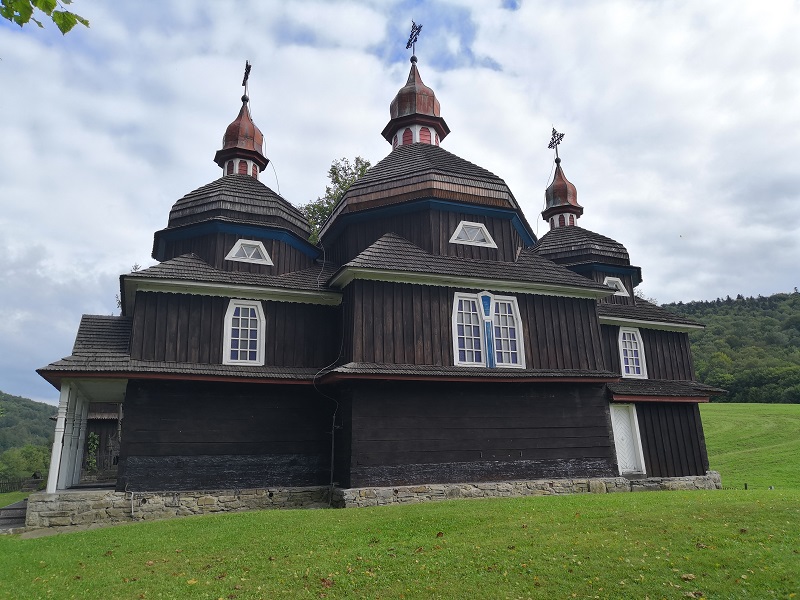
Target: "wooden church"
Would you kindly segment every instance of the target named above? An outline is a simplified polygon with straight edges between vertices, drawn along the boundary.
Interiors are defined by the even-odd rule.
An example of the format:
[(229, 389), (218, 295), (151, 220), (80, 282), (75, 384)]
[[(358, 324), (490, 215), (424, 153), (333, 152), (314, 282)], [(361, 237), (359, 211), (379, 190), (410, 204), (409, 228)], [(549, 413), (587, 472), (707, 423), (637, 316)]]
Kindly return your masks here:
[(390, 119), (382, 132), (391, 152), (348, 189), (313, 244), (304, 214), (258, 179), (267, 164), (262, 133), (251, 119), (247, 94), (215, 157), (222, 177), (185, 195), (171, 207), (166, 227), (155, 233), (152, 254), (158, 265), (121, 276), (121, 316), (83, 316), (71, 355), (38, 370), (61, 394), (47, 492), (67, 489), (79, 483), (90, 403), (119, 403), (121, 418), (117, 491), (196, 490), (318, 486), (344, 488), (583, 477), (670, 477), (706, 475), (708, 463), (698, 405), (719, 391), (695, 381), (687, 333), (700, 326), (634, 296), (642, 277), (622, 244), (577, 225), (583, 211), (557, 157), (553, 181), (545, 191), (548, 233), (538, 240), (504, 179), (440, 147), (449, 132), (434, 91), (423, 84), (414, 56), (407, 81), (390, 104)]

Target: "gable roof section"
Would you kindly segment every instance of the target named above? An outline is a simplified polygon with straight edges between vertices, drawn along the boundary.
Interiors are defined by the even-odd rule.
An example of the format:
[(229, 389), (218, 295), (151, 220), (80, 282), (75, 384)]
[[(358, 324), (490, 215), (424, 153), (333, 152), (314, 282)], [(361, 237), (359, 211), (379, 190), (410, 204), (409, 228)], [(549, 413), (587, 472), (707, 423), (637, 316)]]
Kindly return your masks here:
[(515, 210), (519, 212), (519, 205), (505, 182), (498, 176), (435, 145), (420, 143), (397, 146), (387, 157), (369, 170), (347, 190), (339, 204), (322, 228), (321, 238), (339, 215), (418, 199), (439, 199)]
[(678, 331), (687, 331), (703, 329), (704, 325), (690, 319), (672, 313), (643, 299), (634, 297), (635, 305), (611, 304), (598, 304), (597, 309), (601, 324), (649, 328)]
[(310, 232), (308, 224), (300, 210), (258, 180), (248, 175), (231, 174), (220, 178), (187, 194), (173, 205), (169, 216), (168, 229), (184, 225), (206, 221), (212, 218), (221, 218), (235, 222), (283, 227), (307, 239)]
[(395, 233), (387, 233), (339, 270), (329, 283), (332, 287), (344, 287), (353, 279), (372, 279), (386, 281), (530, 293), (597, 298), (612, 294), (613, 290), (574, 273), (567, 269), (538, 256), (531, 250), (523, 250), (517, 262), (478, 260), (430, 254)]
[(83, 315), (71, 355), (37, 370), (40, 375), (58, 388), (63, 378), (95, 378), (118, 379), (137, 378), (209, 380), (223, 380), (233, 378), (243, 378), (256, 381), (284, 381), (288, 383), (310, 383), (319, 369), (309, 368), (229, 365), (132, 360), (129, 353), (129, 344), (132, 321), (131, 317)]
[(339, 291), (327, 286), (325, 282), (334, 273), (331, 266), (316, 265), (308, 269), (277, 275), (267, 275), (238, 271), (227, 271), (216, 269), (194, 254), (186, 254), (143, 270), (130, 273), (120, 277), (125, 314), (132, 314), (136, 291), (156, 291), (244, 298), (337, 305), (342, 301)]

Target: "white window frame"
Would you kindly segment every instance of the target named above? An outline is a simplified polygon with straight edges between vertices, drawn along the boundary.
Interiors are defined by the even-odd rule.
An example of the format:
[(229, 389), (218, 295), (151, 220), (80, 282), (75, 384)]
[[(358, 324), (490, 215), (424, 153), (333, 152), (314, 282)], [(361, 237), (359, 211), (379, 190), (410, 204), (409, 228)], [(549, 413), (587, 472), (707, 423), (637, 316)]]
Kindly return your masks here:
[[(489, 232), (485, 224), (476, 222), (461, 221), (456, 228), (449, 241), (450, 243), (468, 245), (492, 248), (497, 248), (497, 246)], [(485, 242), (477, 242), (466, 240), (460, 240), (456, 239), (465, 226), (469, 226), (479, 228), (482, 232), (487, 241)]]
[[(262, 242), (255, 240), (239, 239), (234, 245), (225, 257), (225, 260), (265, 265), (270, 266), (275, 266), (269, 254), (266, 250)], [(236, 253), (240, 250), (243, 244), (258, 246), (258, 247), (265, 259), (260, 259), (236, 257)]]
[(616, 277), (608, 276), (604, 278), (603, 284), (615, 289), (616, 290), (614, 294), (615, 296), (619, 296), (630, 297), (630, 294), (621, 279)]
[[(264, 352), (265, 342), (265, 318), (261, 302), (255, 301), (235, 299), (230, 299), (224, 320), (224, 331), (223, 358), (222, 363), (228, 365), (238, 365), (263, 366), (265, 362)], [(249, 309), (254, 308), (256, 311), (257, 327), (256, 350), (256, 359), (252, 360), (248, 359), (244, 360), (240, 359), (231, 359), (233, 321), (236, 307)]]
[[(451, 315), (454, 366), (511, 368), (526, 369), (526, 364), (523, 327), (517, 299), (512, 296), (496, 296), (486, 291), (475, 294), (455, 292)], [(459, 361), (458, 328), (458, 306), (459, 300), (476, 302), (478, 309), (482, 358), (481, 362)], [(494, 332), (495, 324), (495, 309), (498, 302), (506, 302), (510, 304), (515, 327), (518, 363), (497, 363)], [(484, 296), (489, 298), (489, 315), (485, 313), (482, 300)], [(493, 347), (488, 348), (489, 341)], [(487, 337), (487, 326), (490, 333)]]
[[(642, 443), (638, 422), (638, 418), (635, 404), (629, 403), (611, 403), (610, 407), (612, 427), (619, 474), (622, 476), (627, 475), (646, 475)], [(638, 469), (623, 471), (620, 459), (620, 445), (618, 441), (618, 437), (619, 433), (614, 426), (614, 421), (613, 412), (616, 410), (626, 410), (633, 439), (631, 443)]]
[[(620, 327), (618, 338), (618, 345), (620, 364), (620, 371), (623, 378), (635, 378), (648, 379), (644, 344), (642, 337), (638, 328)], [(638, 347), (638, 354), (640, 373), (625, 373), (625, 359), (624, 352), (625, 348), (623, 341), (625, 334), (629, 334), (635, 336), (635, 341)]]

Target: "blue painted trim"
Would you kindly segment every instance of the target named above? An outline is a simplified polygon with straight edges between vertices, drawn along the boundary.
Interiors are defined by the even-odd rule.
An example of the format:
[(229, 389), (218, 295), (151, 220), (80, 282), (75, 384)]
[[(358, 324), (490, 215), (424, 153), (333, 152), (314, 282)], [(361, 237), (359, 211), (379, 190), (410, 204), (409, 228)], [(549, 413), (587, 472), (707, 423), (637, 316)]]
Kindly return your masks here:
[(516, 211), (511, 209), (505, 209), (433, 199), (422, 199), (353, 213), (347, 213), (336, 217), (336, 226), (326, 233), (325, 237), (339, 233), (345, 224), (362, 222), (376, 218), (416, 212), (427, 209), (431, 209), (452, 212), (459, 212), (472, 215), (483, 216), (510, 220), (526, 247), (534, 246), (537, 242), (537, 238), (530, 232), (526, 228)]
[(253, 225), (214, 221), (184, 226), (174, 229), (166, 229), (159, 232), (161, 239), (165, 241), (175, 241), (206, 234), (221, 233), (233, 234), (242, 236), (246, 239), (252, 238), (271, 239), (285, 243), (313, 259), (318, 258), (321, 254), (320, 250), (294, 233), (284, 229), (276, 229), (269, 226), (260, 227)]

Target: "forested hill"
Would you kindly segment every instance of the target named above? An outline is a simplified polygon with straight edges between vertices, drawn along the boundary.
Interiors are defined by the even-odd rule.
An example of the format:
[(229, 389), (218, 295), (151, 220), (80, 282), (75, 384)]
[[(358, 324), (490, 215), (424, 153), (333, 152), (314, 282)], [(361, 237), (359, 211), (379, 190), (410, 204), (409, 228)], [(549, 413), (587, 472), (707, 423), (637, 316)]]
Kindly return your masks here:
[(49, 419), (57, 413), (57, 408), (54, 406), (20, 397), (7, 394), (0, 391), (0, 455), (9, 448), (30, 445), (39, 446), (52, 444), (54, 429), (54, 422)]
[(710, 301), (664, 304), (664, 308), (680, 315), (694, 319), (706, 325), (705, 330), (693, 332), (690, 336), (697, 378), (702, 382), (727, 389), (729, 393), (713, 400), (727, 402), (800, 403), (800, 294), (796, 291), (790, 294), (777, 294), (767, 297), (729, 297)]

